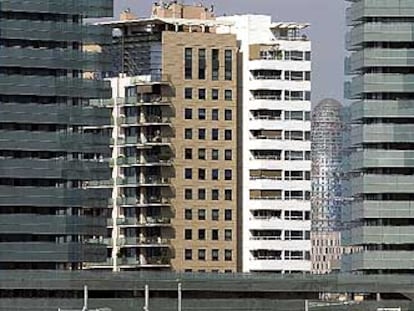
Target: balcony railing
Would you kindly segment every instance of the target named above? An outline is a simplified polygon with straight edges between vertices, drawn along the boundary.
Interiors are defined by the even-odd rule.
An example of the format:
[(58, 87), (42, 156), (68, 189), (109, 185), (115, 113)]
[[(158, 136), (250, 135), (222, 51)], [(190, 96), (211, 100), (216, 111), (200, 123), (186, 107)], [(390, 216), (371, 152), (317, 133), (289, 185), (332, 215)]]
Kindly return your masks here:
[(263, 196), (259, 197), (251, 197), (250, 200), (282, 200), (282, 197), (280, 196)]
[(169, 245), (169, 241), (170, 240), (159, 237), (150, 237), (142, 238), (130, 237), (126, 237), (124, 238), (120, 238), (116, 241), (119, 246), (132, 245), (137, 245), (137, 246), (141, 245), (152, 246), (150, 245), (159, 246), (165, 246)]
[(260, 241), (277, 240), (282, 240), (281, 236), (252, 236), (254, 237), (250, 237), (250, 240)]

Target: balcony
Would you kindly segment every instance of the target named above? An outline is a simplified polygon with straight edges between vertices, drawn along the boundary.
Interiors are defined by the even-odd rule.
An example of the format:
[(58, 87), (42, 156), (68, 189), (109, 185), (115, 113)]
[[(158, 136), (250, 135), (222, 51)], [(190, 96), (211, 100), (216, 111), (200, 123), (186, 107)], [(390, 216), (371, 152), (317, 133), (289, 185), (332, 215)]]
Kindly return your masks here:
[(138, 186), (142, 187), (146, 186), (150, 187), (151, 186), (170, 186), (170, 179), (165, 177), (162, 177), (157, 175), (153, 175), (151, 176), (146, 176), (139, 178), (138, 176), (134, 176), (122, 178), (119, 178), (119, 185), (122, 186)]
[(167, 257), (147, 257), (149, 258), (141, 257), (140, 258), (134, 257), (120, 257), (117, 261), (118, 265), (121, 268), (158, 268), (156, 267), (162, 268), (166, 268), (170, 267), (170, 259)]
[(166, 248), (170, 247), (170, 243), (168, 239), (166, 239), (159, 237), (146, 237), (142, 238), (132, 237), (126, 237), (124, 238), (120, 238), (117, 240), (117, 244), (122, 247), (157, 247)]
[(121, 157), (122, 161), (118, 161), (118, 165), (129, 167), (130, 166), (144, 166), (142, 167), (150, 166), (148, 167), (155, 166), (171, 166), (172, 164), (172, 160), (170, 160), (165, 157), (152, 156), (152, 157), (139, 158), (135, 157)]
[[(116, 219), (116, 224), (121, 227), (156, 227), (169, 226), (171, 222), (171, 219), (167, 217), (159, 216), (143, 216), (141, 217), (121, 217)], [(108, 226), (112, 227), (113, 225), (113, 221), (112, 219), (108, 219)]]
[(137, 197), (120, 197), (117, 199), (117, 203), (123, 207), (169, 207), (170, 205), (170, 201), (166, 198), (159, 196), (152, 196), (148, 198), (141, 200)]
[(128, 97), (126, 97), (123, 104), (120, 105), (127, 106), (171, 106), (171, 104), (172, 98), (168, 96), (154, 95), (145, 94), (141, 95)]

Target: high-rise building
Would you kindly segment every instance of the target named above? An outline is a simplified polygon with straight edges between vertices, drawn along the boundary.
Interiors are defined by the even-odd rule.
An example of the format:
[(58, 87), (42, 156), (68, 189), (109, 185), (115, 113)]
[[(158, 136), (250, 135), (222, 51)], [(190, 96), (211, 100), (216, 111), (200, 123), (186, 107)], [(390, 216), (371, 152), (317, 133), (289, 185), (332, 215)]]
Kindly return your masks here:
[(109, 171), (104, 159), (109, 157), (108, 137), (100, 133), (88, 132), (87, 125), (107, 124), (110, 116), (88, 105), (89, 98), (111, 97), (107, 82), (83, 79), (83, 71), (95, 71), (101, 60), (100, 55), (83, 53), (84, 43), (103, 41), (110, 38), (103, 29), (83, 25), (83, 19), (89, 17), (112, 16), (112, 0), (80, 1), (27, 0), (23, 2), (18, 0), (0, 1), (0, 215), (0, 269), (46, 269), (73, 270), (82, 269), (83, 262), (104, 260), (106, 252), (105, 245), (89, 243), (89, 239), (97, 238), (105, 234), (105, 219), (102, 214), (107, 202), (105, 190), (87, 189), (89, 180), (109, 179)]
[(241, 218), (242, 237), (240, 242), (242, 257), (242, 271), (247, 272), (266, 272), (285, 273), (310, 272), (310, 192), (311, 188), (310, 175), (311, 164), (310, 157), (311, 64), (311, 43), (303, 32), (308, 24), (272, 22), (271, 16), (251, 15), (221, 17), (218, 20), (233, 23), (230, 27), (219, 27), (220, 32), (229, 30), (236, 34), (240, 45), (239, 100), (241, 106), (240, 117), (242, 122), (239, 148), (242, 155), (240, 169), (242, 213)]
[(312, 150), (311, 154), (312, 164), (312, 172), (311, 176), (312, 182), (311, 213), (312, 225), (311, 236), (312, 250), (311, 254), (312, 264), (312, 273), (319, 274), (329, 273), (340, 269), (340, 261), (342, 250), (340, 246), (341, 215), (344, 199), (342, 183), (343, 177), (343, 164), (342, 159), (343, 153), (344, 127), (342, 113), (342, 106), (338, 101), (331, 99), (324, 99), (312, 110), (312, 127), (311, 132)]
[(114, 61), (112, 70), (107, 74), (113, 85), (113, 98), (109, 103), (113, 111), (113, 174), (112, 215), (109, 221), (108, 233), (111, 238), (107, 268), (127, 270), (148, 269), (172, 269), (176, 271), (211, 272), (234, 272), (238, 270), (237, 243), (238, 235), (237, 160), (238, 121), (237, 100), (237, 47), (236, 36), (229, 33), (217, 33), (216, 29), (230, 23), (216, 20), (212, 11), (202, 6), (183, 5), (174, 1), (170, 3), (153, 4), (153, 17), (138, 20), (128, 11), (123, 13), (123, 20), (99, 24), (113, 29), (113, 43), (101, 47), (105, 55), (111, 55)]
[(354, 75), (351, 82), (346, 84), (347, 97), (354, 101), (351, 111), (352, 127), (351, 142), (352, 146), (351, 177), (352, 204), (347, 223), (352, 224), (343, 235), (343, 241), (360, 250), (344, 257), (344, 270), (362, 274), (403, 273), (414, 273), (414, 246), (413, 241), (414, 201), (414, 87), (413, 45), (414, 23), (412, 16), (414, 9), (414, 2), (394, 0), (380, 1), (359, 0), (351, 2), (347, 12), (347, 20), (350, 30), (347, 36), (347, 49), (351, 54), (347, 61), (348, 74)]

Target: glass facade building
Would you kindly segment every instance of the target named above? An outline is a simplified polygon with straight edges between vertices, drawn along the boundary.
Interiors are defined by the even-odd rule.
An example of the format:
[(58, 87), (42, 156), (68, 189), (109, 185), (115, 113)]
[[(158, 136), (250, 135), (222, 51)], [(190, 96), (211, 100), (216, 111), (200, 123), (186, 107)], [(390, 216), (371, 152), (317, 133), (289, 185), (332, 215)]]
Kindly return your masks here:
[(311, 210), (312, 228), (311, 232), (312, 248), (311, 259), (312, 257), (312, 272), (318, 274), (328, 273), (339, 268), (339, 263), (341, 252), (340, 241), (341, 213), (343, 202), (342, 171), (343, 173), (343, 145), (344, 129), (342, 113), (342, 106), (338, 101), (331, 99), (324, 99), (313, 109), (312, 116), (312, 128), (311, 132), (312, 150), (311, 154), (312, 162), (312, 185)]
[[(73, 270), (82, 268), (83, 262), (105, 259), (106, 247), (95, 242), (105, 233), (105, 218), (101, 217), (107, 204), (108, 195), (103, 189), (89, 187), (91, 180), (109, 179), (109, 165), (105, 160), (109, 155), (109, 137), (98, 127), (109, 122), (109, 113), (89, 106), (89, 99), (110, 97), (111, 92), (107, 84), (102, 81), (84, 78), (85, 72), (96, 72), (102, 60), (99, 54), (88, 54), (84, 52), (85, 45), (110, 39), (110, 30), (85, 25), (82, 19), (91, 17), (112, 16), (113, 5), (111, 0), (69, 0), (65, 1), (41, 0), (5, 0), (0, 3), (0, 269), (52, 269)], [(88, 126), (96, 126), (92, 131)]]
[(414, 273), (414, 203), (414, 86), (414, 47), (413, 43), (414, 25), (414, 2), (409, 0), (360, 0), (351, 2), (347, 12), (347, 20), (350, 30), (347, 36), (347, 47), (350, 53), (346, 63), (348, 74), (353, 75), (352, 80), (345, 85), (348, 98), (354, 101), (351, 110), (351, 144), (350, 179), (352, 200), (349, 215), (347, 230), (343, 234), (343, 241), (353, 248), (353, 253), (344, 257), (344, 269), (355, 273), (372, 274), (395, 273)]

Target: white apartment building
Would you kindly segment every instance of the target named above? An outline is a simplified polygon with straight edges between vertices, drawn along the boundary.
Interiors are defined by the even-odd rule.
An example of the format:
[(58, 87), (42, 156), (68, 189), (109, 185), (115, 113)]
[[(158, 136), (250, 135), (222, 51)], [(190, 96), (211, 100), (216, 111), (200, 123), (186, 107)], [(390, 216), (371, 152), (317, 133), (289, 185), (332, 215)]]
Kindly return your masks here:
[(272, 22), (271, 16), (253, 15), (219, 17), (219, 19), (232, 21), (231, 31), (236, 34), (240, 44), (241, 79), (242, 121), (242, 244), (242, 272), (265, 272), (288, 273), (307, 272), (311, 271), (310, 248), (310, 196), (311, 186), (310, 177), (311, 161), (310, 157), (311, 145), (310, 141), (311, 81), (311, 43), (301, 32), (308, 24)]

